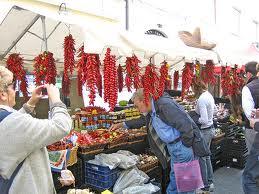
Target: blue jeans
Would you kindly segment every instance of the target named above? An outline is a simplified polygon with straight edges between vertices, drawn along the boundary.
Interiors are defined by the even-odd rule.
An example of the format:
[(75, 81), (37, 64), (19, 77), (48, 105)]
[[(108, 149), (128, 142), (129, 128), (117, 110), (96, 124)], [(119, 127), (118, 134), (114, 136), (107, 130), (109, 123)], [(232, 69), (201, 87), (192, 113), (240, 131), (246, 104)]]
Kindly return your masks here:
[(195, 192), (196, 191), (184, 192), (178, 192), (177, 189), (175, 177), (174, 168), (174, 164), (176, 163), (180, 163), (192, 161), (194, 158), (193, 152), (192, 148), (188, 148), (183, 145), (181, 141), (174, 144), (168, 144), (167, 147), (169, 153), (171, 157), (171, 162), (170, 160), (171, 165), (170, 180), (170, 182), (167, 188), (167, 194), (194, 194)]
[[(209, 185), (213, 183), (213, 170), (211, 162), (211, 160), (210, 156), (205, 156), (207, 157), (201, 157), (199, 160), (202, 175), (203, 183), (204, 181), (204, 186), (205, 188), (209, 188), (211, 186)], [(204, 140), (209, 149), (212, 140), (214, 136), (214, 134), (213, 129), (209, 129), (207, 130), (201, 130), (202, 136), (203, 134)]]
[(252, 144), (250, 152), (248, 156), (245, 168), (243, 173), (242, 178), (243, 189), (245, 194), (258, 194), (259, 192), (259, 146), (255, 147)]

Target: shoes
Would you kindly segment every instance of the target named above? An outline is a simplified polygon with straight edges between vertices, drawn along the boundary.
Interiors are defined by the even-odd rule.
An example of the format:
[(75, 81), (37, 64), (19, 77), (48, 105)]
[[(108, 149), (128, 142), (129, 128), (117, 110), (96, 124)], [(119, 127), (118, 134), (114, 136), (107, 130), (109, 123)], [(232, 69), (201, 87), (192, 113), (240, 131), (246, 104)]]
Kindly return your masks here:
[(196, 191), (196, 194), (210, 194), (210, 191), (205, 190), (201, 189), (200, 189)]
[(211, 183), (209, 189), (210, 192), (214, 192), (214, 190), (215, 188), (213, 183)]

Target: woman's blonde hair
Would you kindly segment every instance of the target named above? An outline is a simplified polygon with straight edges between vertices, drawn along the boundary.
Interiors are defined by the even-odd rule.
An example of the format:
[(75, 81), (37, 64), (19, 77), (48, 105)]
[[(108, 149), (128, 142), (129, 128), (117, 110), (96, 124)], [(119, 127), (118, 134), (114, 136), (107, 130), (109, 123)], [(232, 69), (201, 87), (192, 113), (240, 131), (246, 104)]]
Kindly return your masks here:
[(4, 91), (8, 85), (12, 81), (13, 75), (13, 73), (3, 66), (0, 66), (0, 91)]

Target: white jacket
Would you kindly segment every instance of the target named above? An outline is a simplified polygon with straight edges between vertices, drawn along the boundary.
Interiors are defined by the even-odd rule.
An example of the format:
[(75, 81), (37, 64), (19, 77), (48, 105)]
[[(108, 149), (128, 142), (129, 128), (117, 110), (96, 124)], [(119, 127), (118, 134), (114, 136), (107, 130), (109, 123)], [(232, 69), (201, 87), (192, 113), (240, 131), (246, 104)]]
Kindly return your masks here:
[(50, 120), (46, 119), (37, 119), (26, 113), (25, 109), (23, 107), (21, 110), (17, 111), (5, 106), (1, 106), (0, 108), (14, 112), (6, 117), (0, 124), (0, 175), (6, 178), (10, 178), (10, 177), (20, 162), (21, 163), (25, 158), (25, 160), (20, 170), (16, 176), (9, 191), (9, 194), (51, 194), (55, 193), (49, 161), (48, 153), (46, 149), (46, 146), (58, 141), (68, 134), (70, 132), (72, 125), (71, 119), (64, 104), (64, 107), (60, 106), (52, 107), (51, 114), (52, 112), (52, 117)]

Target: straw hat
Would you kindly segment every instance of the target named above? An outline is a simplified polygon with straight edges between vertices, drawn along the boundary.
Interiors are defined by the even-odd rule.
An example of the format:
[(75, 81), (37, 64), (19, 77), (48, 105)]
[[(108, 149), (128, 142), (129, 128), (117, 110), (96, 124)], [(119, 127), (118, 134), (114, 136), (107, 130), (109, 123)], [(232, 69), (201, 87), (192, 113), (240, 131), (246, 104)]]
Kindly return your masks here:
[(204, 49), (209, 50), (214, 49), (212, 48), (216, 47), (216, 44), (212, 43), (208, 43), (208, 42), (202, 40), (201, 37), (200, 28), (197, 27), (194, 31), (195, 32), (191, 33), (187, 31), (179, 31), (178, 33), (180, 38), (184, 43), (186, 45), (192, 47)]

